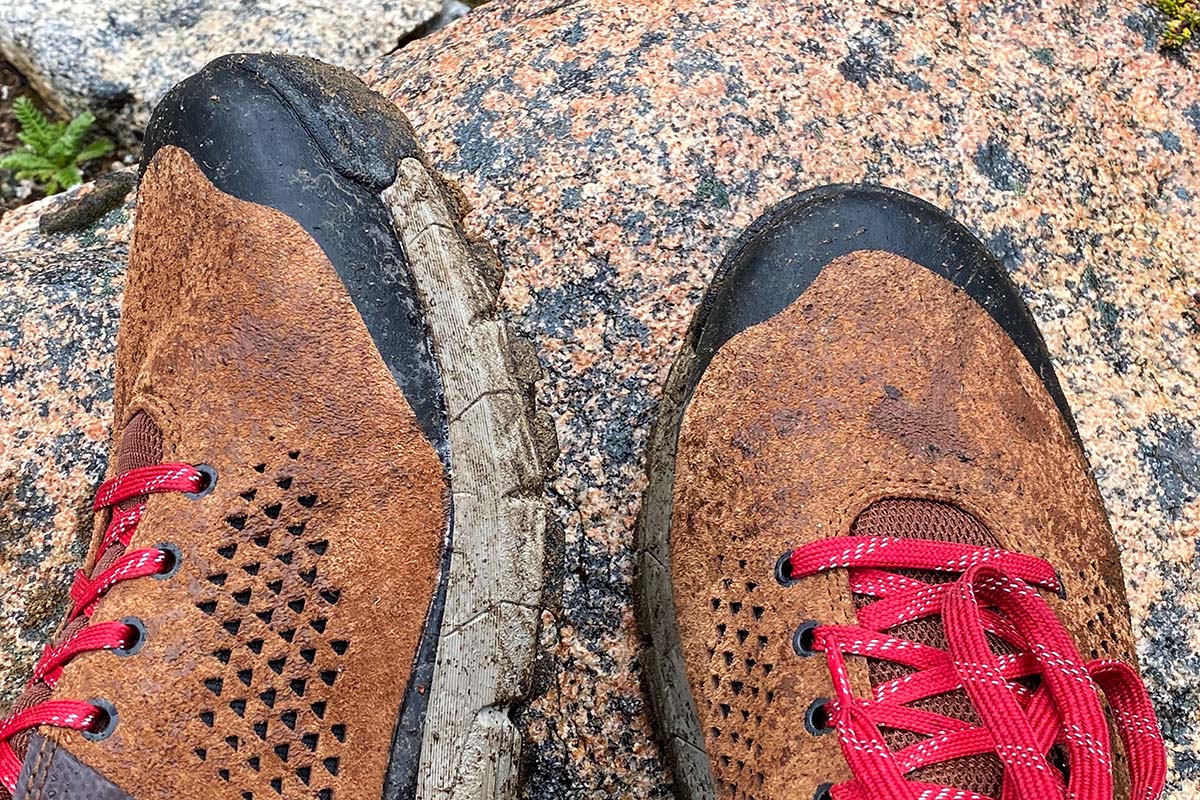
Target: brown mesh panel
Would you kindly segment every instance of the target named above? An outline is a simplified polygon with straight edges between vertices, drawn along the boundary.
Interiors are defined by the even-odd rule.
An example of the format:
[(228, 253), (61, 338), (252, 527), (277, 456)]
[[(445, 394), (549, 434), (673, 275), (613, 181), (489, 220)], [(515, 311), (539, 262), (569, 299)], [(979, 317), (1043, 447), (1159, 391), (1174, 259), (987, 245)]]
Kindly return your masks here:
[(131, 470), (161, 463), (163, 453), (163, 439), (161, 430), (143, 411), (131, 418), (124, 431), (116, 458), (116, 474), (122, 474)]
[[(145, 412), (138, 412), (126, 426), (116, 455), (117, 475), (136, 469), (160, 463), (163, 455), (162, 432)], [(125, 548), (118, 543), (108, 549), (92, 570), (92, 574), (97, 574), (110, 566), (125, 552)], [(146, 500), (146, 494), (124, 500), (119, 506), (122, 510), (126, 510)]]
[[(921, 539), (979, 546), (997, 546), (998, 542), (980, 522), (968, 513), (950, 504), (922, 499), (886, 499), (875, 503), (862, 512), (852, 526), (851, 535)], [(994, 755), (979, 755), (936, 764), (913, 773), (914, 780), (949, 786), (991, 796), (1000, 795), (1003, 772), (1002, 763)], [(978, 725), (980, 721), (964, 691), (956, 691), (914, 703), (915, 707)], [(890, 632), (897, 636), (943, 649), (948, 645), (940, 619), (930, 618), (891, 628)], [(873, 687), (909, 673), (907, 668), (888, 662), (868, 659), (869, 673)], [(884, 730), (885, 739), (893, 749), (899, 749), (918, 742), (922, 737), (907, 731)], [(947, 582), (956, 578), (952, 575), (921, 571), (903, 571), (908, 575), (932, 583)], [(870, 598), (857, 597), (859, 608), (870, 603)]]

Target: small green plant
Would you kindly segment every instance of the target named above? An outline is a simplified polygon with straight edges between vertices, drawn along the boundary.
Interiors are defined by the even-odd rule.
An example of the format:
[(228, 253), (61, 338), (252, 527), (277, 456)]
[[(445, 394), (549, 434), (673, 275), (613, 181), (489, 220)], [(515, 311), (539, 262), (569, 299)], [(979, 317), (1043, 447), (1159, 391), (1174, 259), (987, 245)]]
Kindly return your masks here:
[(1200, 7), (1195, 0), (1156, 0), (1156, 5), (1168, 18), (1167, 26), (1162, 36), (1162, 45), (1167, 48), (1176, 49), (1181, 47), (1200, 31)]
[(82, 181), (80, 165), (108, 154), (113, 148), (112, 142), (104, 138), (95, 138), (85, 145), (85, 139), (96, 118), (86, 111), (67, 122), (51, 122), (27, 97), (18, 97), (13, 103), (13, 112), (21, 127), (18, 136), (24, 146), (0, 157), (0, 168), (13, 170), (18, 179), (31, 179), (41, 186), (47, 194), (53, 194)]

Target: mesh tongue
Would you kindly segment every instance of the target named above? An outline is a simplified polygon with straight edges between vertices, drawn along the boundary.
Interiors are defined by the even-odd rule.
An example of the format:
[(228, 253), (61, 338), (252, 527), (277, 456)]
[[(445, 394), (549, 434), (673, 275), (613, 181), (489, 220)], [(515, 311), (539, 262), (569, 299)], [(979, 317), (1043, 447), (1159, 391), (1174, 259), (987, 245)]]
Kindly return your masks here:
[[(161, 463), (163, 453), (163, 439), (161, 431), (145, 412), (138, 412), (126, 425), (116, 456), (117, 474), (122, 474), (131, 470)], [(128, 502), (137, 503), (136, 499)]]
[[(116, 452), (117, 474), (162, 462), (163, 443), (161, 431), (145, 413), (139, 412), (127, 424)], [(12, 708), (13, 714), (50, 699), (51, 691), (44, 683), (29, 686), (15, 701)], [(118, 543), (110, 547), (93, 568), (91, 574), (95, 575), (110, 565), (123, 554), (125, 548)], [(27, 732), (14, 737), (9, 743), (18, 758), (24, 759), (32, 734)], [(62, 629), (55, 641), (57, 645), (87, 625), (86, 617), (81, 617)], [(144, 500), (145, 495), (124, 501), (120, 504), (122, 508), (128, 508)], [(0, 789), (0, 798), (4, 791)]]
[[(886, 499), (875, 503), (863, 511), (852, 526), (851, 535), (920, 539), (978, 546), (998, 546), (997, 542), (987, 529), (971, 515), (952, 505), (935, 501), (916, 499)], [(999, 796), (1003, 777), (1003, 765), (994, 755), (984, 754), (938, 763), (912, 773), (913, 780), (942, 785), (990, 796)], [(963, 720), (975, 726), (981, 723), (964, 691), (959, 690), (914, 703), (914, 707)], [(892, 628), (889, 632), (906, 639), (944, 649), (948, 646), (941, 620), (935, 617), (916, 621)], [(868, 659), (868, 666), (872, 687), (911, 673), (908, 668), (890, 662)], [(900, 749), (920, 741), (923, 737), (913, 732), (886, 730), (882, 733), (892, 749)], [(930, 583), (948, 582), (956, 576), (926, 571), (901, 571), (911, 576)], [(870, 604), (870, 598), (856, 597), (859, 607)]]
[[(119, 475), (132, 470), (161, 463), (163, 453), (163, 440), (161, 431), (145, 412), (138, 412), (127, 424), (122, 434), (122, 438), (116, 454), (116, 474)], [(105, 569), (124, 553), (125, 548), (118, 543), (108, 548), (92, 570), (92, 574), (97, 574)], [(121, 502), (119, 506), (122, 510), (126, 510), (146, 500), (148, 496), (142, 495)]]

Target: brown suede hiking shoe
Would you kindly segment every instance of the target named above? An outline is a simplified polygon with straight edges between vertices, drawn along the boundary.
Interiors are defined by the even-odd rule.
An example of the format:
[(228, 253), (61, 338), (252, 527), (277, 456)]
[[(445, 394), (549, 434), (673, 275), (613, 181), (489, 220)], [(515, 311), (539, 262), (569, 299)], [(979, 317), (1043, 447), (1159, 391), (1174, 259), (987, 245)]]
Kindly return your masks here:
[(1164, 782), (1165, 753), (1151, 706), (1137, 674), (1118, 552), (1041, 336), (1002, 268), (964, 228), (933, 207), (899, 192), (870, 187), (828, 187), (799, 195), (772, 209), (737, 242), (707, 294), (670, 377), (649, 457), (650, 482), (640, 522), (639, 615), (648, 643), (645, 665), (653, 707), (680, 798), (886, 800), (1158, 797)]
[(540, 489), (551, 442), (533, 435), (528, 400), (537, 358), (511, 340), (494, 312), (498, 272), (481, 247), (463, 236), (459, 200), (428, 167), (400, 113), (355, 78), (310, 60), (275, 56), (223, 57), (171, 91), (150, 122), (117, 356), (113, 468), (97, 499), (98, 524), (87, 562), (72, 587), (70, 616), (11, 716), (0, 724), (0, 776), (17, 799), (202, 798), (227, 800), (511, 797), (521, 736), (507, 713), (529, 690), (542, 594), (545, 515)]

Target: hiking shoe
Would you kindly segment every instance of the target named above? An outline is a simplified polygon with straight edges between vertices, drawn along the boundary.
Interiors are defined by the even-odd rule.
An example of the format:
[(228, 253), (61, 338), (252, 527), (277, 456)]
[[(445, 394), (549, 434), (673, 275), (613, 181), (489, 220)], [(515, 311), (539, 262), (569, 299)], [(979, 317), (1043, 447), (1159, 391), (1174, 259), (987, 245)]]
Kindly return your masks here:
[(494, 312), (498, 271), (481, 246), (463, 236), (460, 200), (431, 170), (400, 112), (349, 74), (300, 57), (238, 55), (219, 59), (171, 91), (150, 121), (117, 353), (113, 466), (94, 503), (99, 519), (88, 559), (71, 587), (72, 610), (11, 716), (0, 724), (3, 785), (18, 798), (315, 798), (322, 800), (511, 796), (520, 737), (507, 712), (528, 691), (542, 592), (544, 438), (535, 440), (527, 402), (537, 363), (529, 348), (514, 344)]
[(803, 193), (773, 208), (737, 241), (706, 295), (668, 382), (649, 457), (649, 484), (639, 525), (638, 614), (649, 641), (645, 664), (653, 708), (681, 798), (880, 800), (884, 798), (1153, 798), (1164, 786), (1165, 754), (1154, 713), (1138, 675), (1117, 547), (1040, 333), (1002, 267), (966, 229), (923, 201), (883, 188), (834, 186)]

